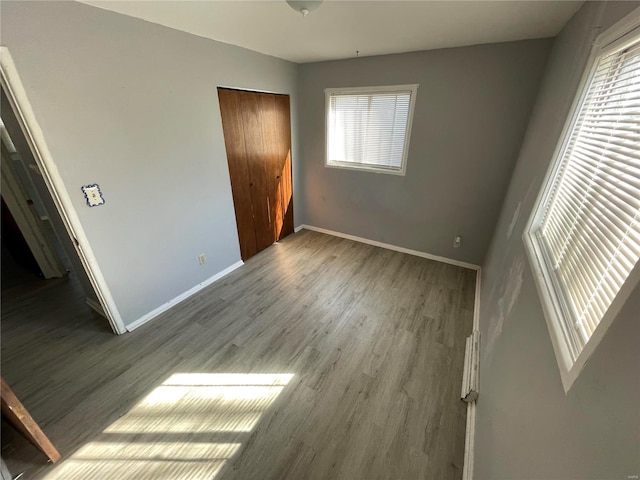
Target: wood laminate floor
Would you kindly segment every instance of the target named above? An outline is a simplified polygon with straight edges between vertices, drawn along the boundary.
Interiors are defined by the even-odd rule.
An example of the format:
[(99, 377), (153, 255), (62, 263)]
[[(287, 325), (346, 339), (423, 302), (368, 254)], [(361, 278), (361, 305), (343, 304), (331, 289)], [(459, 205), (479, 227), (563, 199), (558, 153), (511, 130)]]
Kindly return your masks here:
[(475, 279), (474, 271), (304, 230), (289, 237), (246, 262), (244, 266), (134, 332), (118, 337), (109, 332), (106, 321), (95, 315), (79, 299), (77, 282), (63, 280), (32, 297), (15, 292), (2, 295), (2, 374), (60, 451), (64, 459), (54, 466), (9, 427), (3, 425), (2, 455), (14, 474), (25, 471), (26, 478), (63, 479), (357, 479), (461, 479), (466, 408), (459, 399), (465, 340), (472, 327)]

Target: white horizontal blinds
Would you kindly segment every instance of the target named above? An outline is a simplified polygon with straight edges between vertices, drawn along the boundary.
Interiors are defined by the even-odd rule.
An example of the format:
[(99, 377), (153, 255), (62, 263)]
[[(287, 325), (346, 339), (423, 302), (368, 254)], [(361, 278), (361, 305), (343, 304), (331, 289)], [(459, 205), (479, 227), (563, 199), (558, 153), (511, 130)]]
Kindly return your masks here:
[(574, 355), (578, 354), (592, 334), (640, 257), (640, 38), (634, 43), (600, 58), (563, 155), (559, 174), (556, 178), (538, 234), (546, 254), (552, 264), (555, 283), (561, 291), (573, 322), (569, 327), (574, 333)]
[(411, 98), (411, 91), (393, 92), (363, 93), (352, 94), (346, 93), (334, 93), (330, 94), (328, 158), (329, 162), (365, 165), (394, 170), (401, 170), (407, 129)]

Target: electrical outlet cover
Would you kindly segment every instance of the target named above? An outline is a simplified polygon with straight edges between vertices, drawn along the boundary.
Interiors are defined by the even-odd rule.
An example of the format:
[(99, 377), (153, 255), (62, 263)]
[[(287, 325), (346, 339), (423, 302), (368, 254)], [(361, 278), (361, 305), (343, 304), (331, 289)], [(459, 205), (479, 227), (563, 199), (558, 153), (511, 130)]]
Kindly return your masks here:
[(84, 194), (88, 206), (91, 207), (99, 206), (104, 204), (105, 200), (98, 184), (89, 184), (81, 187)]

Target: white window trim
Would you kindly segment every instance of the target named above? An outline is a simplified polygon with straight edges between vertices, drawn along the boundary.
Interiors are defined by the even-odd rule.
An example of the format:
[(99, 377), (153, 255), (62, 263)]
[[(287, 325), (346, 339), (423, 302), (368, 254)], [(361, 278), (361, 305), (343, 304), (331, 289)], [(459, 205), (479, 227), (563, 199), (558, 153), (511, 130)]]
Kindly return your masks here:
[[(325, 167), (330, 168), (369, 172), (405, 176), (406, 172), (406, 168), (415, 106), (418, 84), (407, 84), (405, 85), (373, 86), (367, 87), (327, 88), (325, 90)], [(330, 100), (331, 94), (337, 93), (344, 94), (378, 93), (387, 92), (396, 92), (398, 91), (411, 91), (411, 97), (408, 115), (408, 119), (404, 145), (402, 162), (400, 170), (392, 170), (366, 165), (361, 166), (329, 163), (329, 118)]]
[(587, 343), (574, 361), (568, 344), (569, 340), (565, 325), (562, 301), (552, 284), (551, 276), (548, 271), (542, 250), (534, 231), (544, 213), (544, 206), (549, 198), (554, 180), (562, 163), (562, 157), (580, 107), (586, 94), (599, 57), (616, 48), (631, 37), (637, 35), (640, 28), (640, 8), (638, 8), (598, 36), (592, 47), (589, 59), (558, 143), (552, 157), (552, 161), (543, 181), (541, 189), (523, 234), (523, 239), (548, 328), (559, 369), (565, 393), (568, 392), (631, 293), (640, 281), (640, 261), (636, 264), (611, 305)]

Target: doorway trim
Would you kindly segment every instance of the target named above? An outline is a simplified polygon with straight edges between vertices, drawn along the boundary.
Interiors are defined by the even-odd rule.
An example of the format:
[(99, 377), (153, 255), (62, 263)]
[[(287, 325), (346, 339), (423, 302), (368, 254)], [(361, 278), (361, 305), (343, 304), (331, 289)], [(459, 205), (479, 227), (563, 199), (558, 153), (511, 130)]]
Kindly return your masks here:
[(126, 328), (96, 259), (75, 209), (72, 204), (70, 196), (63, 182), (56, 165), (46, 144), (43, 133), (34, 114), (8, 48), (0, 45), (0, 82), (14, 111), (19, 124), (38, 166), (48, 190), (59, 213), (76, 251), (114, 333), (121, 334), (127, 332)]
[(1, 166), (1, 188), (2, 196), (22, 235), (45, 279), (62, 277), (67, 273), (43, 228), (42, 219), (38, 216), (33, 204), (29, 204), (29, 199), (12, 165), (11, 154), (4, 144), (0, 146), (2, 159)]

